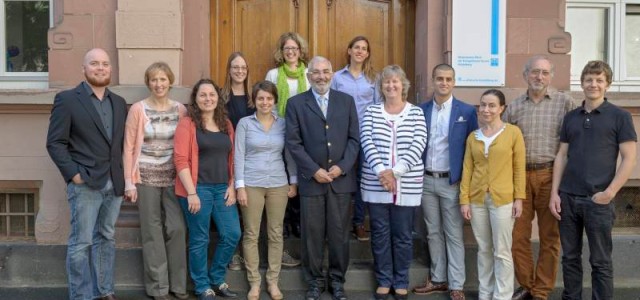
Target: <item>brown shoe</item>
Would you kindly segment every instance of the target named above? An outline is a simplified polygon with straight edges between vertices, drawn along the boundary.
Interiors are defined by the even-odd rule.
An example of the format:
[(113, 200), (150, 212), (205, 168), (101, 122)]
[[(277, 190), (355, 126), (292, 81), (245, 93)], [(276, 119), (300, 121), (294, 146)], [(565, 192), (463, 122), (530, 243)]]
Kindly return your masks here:
[(367, 233), (366, 232), (364, 225), (355, 225), (353, 229), (354, 234), (358, 241), (367, 241), (370, 239)]
[(450, 293), (450, 299), (453, 300), (466, 300), (464, 292), (461, 290), (451, 290)]
[(415, 287), (412, 290), (414, 294), (419, 295), (426, 295), (437, 292), (444, 292), (448, 291), (448, 286), (447, 282), (443, 283), (434, 284), (429, 278), (425, 283), (424, 285)]
[(527, 300), (532, 299), (532, 295), (531, 295), (530, 291), (523, 287), (518, 287), (520, 288), (517, 288), (512, 297), (512, 300)]
[(280, 289), (279, 288), (277, 283), (269, 283), (268, 286), (267, 290), (269, 295), (272, 300), (280, 300), (284, 299), (284, 297)]
[(113, 294), (112, 294), (105, 296), (101, 297), (101, 300), (117, 300), (116, 296)]

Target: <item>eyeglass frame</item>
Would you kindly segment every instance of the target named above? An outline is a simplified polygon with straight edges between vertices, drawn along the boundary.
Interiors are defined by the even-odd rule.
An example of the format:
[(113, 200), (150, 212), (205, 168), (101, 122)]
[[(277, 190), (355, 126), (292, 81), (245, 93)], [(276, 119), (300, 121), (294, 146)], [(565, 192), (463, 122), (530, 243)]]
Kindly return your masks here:
[(248, 70), (248, 66), (232, 66), (229, 68), (235, 71), (244, 71)]
[(298, 47), (283, 47), (282, 50), (284, 52), (291, 52), (289, 51), (294, 52), (298, 51), (301, 49)]

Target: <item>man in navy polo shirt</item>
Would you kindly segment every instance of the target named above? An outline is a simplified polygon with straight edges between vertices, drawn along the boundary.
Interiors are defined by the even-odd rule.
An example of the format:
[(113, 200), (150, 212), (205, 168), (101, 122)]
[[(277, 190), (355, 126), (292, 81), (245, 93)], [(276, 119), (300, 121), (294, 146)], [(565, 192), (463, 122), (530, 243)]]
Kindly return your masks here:
[[(613, 299), (612, 239), (611, 234), (615, 217), (613, 200), (616, 194), (626, 182), (635, 166), (637, 138), (630, 113), (608, 102), (604, 95), (612, 81), (612, 71), (607, 63), (600, 61), (590, 61), (584, 68), (581, 75), (581, 84), (585, 97), (582, 105), (565, 116), (560, 135), (561, 144), (555, 160), (551, 196), (549, 207), (552, 213), (559, 221), (560, 236), (562, 248), (562, 263), (564, 287), (562, 299), (582, 299), (582, 254), (583, 232), (587, 234), (592, 272), (592, 289), (593, 299)], [(616, 170), (618, 154), (620, 154), (621, 162)]]

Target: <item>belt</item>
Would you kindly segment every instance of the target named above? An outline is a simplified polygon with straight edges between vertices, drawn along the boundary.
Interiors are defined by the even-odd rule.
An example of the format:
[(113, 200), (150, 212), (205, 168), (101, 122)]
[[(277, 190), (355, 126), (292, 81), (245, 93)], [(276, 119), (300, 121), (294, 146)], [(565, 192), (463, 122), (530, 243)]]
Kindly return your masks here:
[(529, 171), (534, 171), (538, 170), (549, 169), (553, 168), (554, 161), (550, 161), (552, 162), (540, 163), (527, 163), (526, 166), (526, 170)]
[(448, 178), (450, 177), (450, 173), (448, 172), (433, 172), (426, 170), (425, 169), (425, 174), (432, 177), (437, 178)]

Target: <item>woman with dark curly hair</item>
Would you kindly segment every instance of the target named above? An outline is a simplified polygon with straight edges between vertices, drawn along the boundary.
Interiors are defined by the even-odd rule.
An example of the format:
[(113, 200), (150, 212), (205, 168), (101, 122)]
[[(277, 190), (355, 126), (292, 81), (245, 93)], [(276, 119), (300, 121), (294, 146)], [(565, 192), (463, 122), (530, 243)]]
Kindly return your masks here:
[[(189, 233), (189, 273), (195, 285), (195, 291), (199, 299), (215, 300), (215, 295), (226, 297), (237, 297), (237, 293), (231, 291), (225, 282), (226, 266), (230, 262), (241, 235), (235, 193), (233, 170), (234, 129), (228, 118), (223, 104), (219, 101), (220, 89), (211, 79), (201, 79), (194, 85), (187, 109), (189, 115), (179, 121), (175, 135), (174, 157), (177, 174), (175, 189), (184, 213)], [(214, 221), (219, 233), (219, 238), (209, 270), (207, 270), (207, 251), (209, 244), (209, 232), (211, 220)]]

